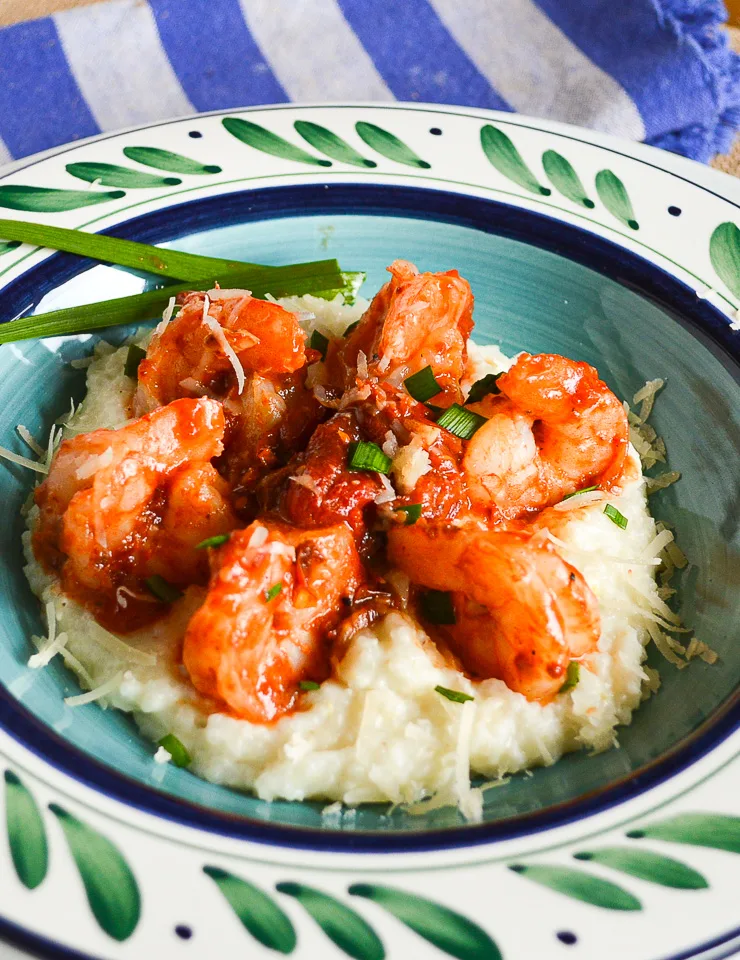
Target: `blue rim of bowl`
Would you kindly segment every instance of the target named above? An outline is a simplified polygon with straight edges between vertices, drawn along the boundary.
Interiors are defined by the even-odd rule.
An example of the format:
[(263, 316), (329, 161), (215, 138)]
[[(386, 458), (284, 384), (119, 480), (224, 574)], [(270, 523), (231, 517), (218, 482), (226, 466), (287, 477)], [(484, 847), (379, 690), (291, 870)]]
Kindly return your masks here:
[[(578, 227), (505, 203), (425, 188), (353, 183), (314, 184), (253, 189), (182, 203), (132, 219), (105, 231), (110, 235), (158, 244), (197, 232), (257, 220), (303, 215), (354, 214), (412, 217), (465, 226), (517, 240), (549, 250), (588, 267), (649, 299), (686, 327), (740, 380), (740, 349), (723, 314), (670, 274), (634, 253)], [(24, 747), (69, 776), (126, 805), (187, 826), (268, 845), (343, 853), (421, 851), (464, 847), (533, 834), (578, 820), (623, 803), (672, 777), (707, 754), (740, 727), (740, 689), (730, 694), (696, 730), (658, 757), (624, 777), (575, 798), (538, 811), (492, 822), (396, 833), (373, 831), (343, 831), (270, 824), (256, 818), (223, 812), (171, 796), (104, 765), (53, 732), (5, 690), (0, 687), (0, 726)], [(3, 290), (1, 323), (21, 313), (55, 287), (90, 268), (95, 262), (59, 252), (14, 280)]]

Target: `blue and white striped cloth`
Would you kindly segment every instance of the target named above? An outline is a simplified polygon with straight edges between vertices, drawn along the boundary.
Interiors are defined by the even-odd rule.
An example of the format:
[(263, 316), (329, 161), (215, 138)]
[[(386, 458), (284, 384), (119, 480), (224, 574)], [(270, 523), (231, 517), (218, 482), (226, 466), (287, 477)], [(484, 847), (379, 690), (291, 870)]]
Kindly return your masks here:
[(510, 110), (575, 123), (662, 146), (702, 161), (728, 148), (740, 122), (740, 58), (728, 49), (722, 0), (105, 0), (0, 29), (0, 163), (96, 133), (201, 111), (278, 102), (414, 100)]

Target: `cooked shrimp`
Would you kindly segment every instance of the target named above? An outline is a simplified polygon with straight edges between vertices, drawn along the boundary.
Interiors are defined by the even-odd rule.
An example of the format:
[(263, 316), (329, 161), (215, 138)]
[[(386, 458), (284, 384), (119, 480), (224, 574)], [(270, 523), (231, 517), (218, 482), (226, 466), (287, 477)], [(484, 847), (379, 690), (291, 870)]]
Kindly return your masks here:
[(214, 300), (202, 293), (189, 293), (184, 297), (179, 314), (153, 336), (138, 372), (138, 388), (135, 402), (137, 411), (142, 413), (178, 398), (200, 393), (222, 398), (236, 382), (236, 370), (209, 318), (219, 327), (245, 373), (256, 372), (264, 376), (291, 374), (306, 364), (305, 337), (294, 314), (274, 303), (253, 298), (245, 291), (211, 291)]
[(93, 608), (99, 620), (120, 630), (141, 625), (137, 617), (146, 619), (163, 612), (153, 607), (142, 581), (156, 573), (180, 585), (207, 580), (207, 562), (195, 545), (203, 539), (232, 529), (237, 524), (229, 503), (227, 485), (209, 461), (223, 449), (224, 417), (220, 403), (205, 398), (197, 400), (178, 400), (117, 430), (99, 430), (65, 440), (53, 462), (49, 475), (35, 494), (41, 517), (34, 536), (34, 550), (46, 566), (59, 572), (65, 589)]
[(355, 413), (348, 411), (339, 413), (316, 429), (305, 452), (296, 456), (276, 479), (277, 485), (269, 479), (265, 487), (265, 503), (293, 524), (303, 527), (335, 524), (343, 521), (349, 524), (359, 544), (363, 544), (367, 535), (368, 511), (384, 488), (377, 474), (364, 471), (351, 471), (348, 466), (350, 446), (362, 438)]
[(622, 478), (629, 439), (628, 421), (622, 405), (590, 365), (555, 355), (523, 355), (497, 380), (501, 395), (490, 395), (468, 408), (489, 418), (468, 443), (463, 465), (473, 497), (480, 504), (490, 504), (502, 518), (511, 519), (558, 502), (566, 495), (588, 486), (599, 485), (606, 490), (615, 489)]
[[(247, 492), (264, 472), (289, 456), (297, 446), (303, 445), (325, 414), (311, 392), (305, 388), (306, 340), (295, 315), (277, 304), (253, 298), (245, 291), (211, 291), (207, 304), (203, 293), (191, 293), (186, 296), (179, 315), (154, 336), (139, 369), (135, 407), (140, 413), (179, 397), (207, 395), (223, 401), (226, 418), (225, 452), (218, 467), (231, 482)], [(227, 354), (222, 337), (237, 357), (237, 368)]]
[(558, 555), (550, 543), (520, 532), (484, 531), (474, 526), (457, 528), (418, 526), (393, 528), (389, 533), (389, 558), (417, 584), (433, 589), (452, 592), (456, 624), (443, 629), (449, 644), (471, 673), (481, 678), (497, 678), (529, 699), (548, 702), (563, 685), (569, 661), (579, 659), (595, 649), (601, 632), (598, 603), (580, 573)]
[(329, 359), (330, 370), (336, 371), (338, 365), (345, 387), (353, 387), (357, 373), (359, 352), (363, 353), (368, 363), (368, 377), (375, 380), (387, 380), (398, 385), (403, 379), (429, 365), (444, 392), (435, 400), (443, 405), (461, 398), (460, 381), (464, 373), (467, 357), (467, 342), (472, 329), (473, 296), (468, 283), (454, 270), (443, 273), (420, 273), (414, 265), (406, 261), (397, 260), (388, 268), (393, 278), (376, 295), (357, 328), (346, 342)]
[(272, 721), (292, 707), (297, 696), (301, 679), (323, 679), (328, 666), (327, 634), (339, 623), (343, 598), (350, 598), (361, 581), (361, 567), (350, 529), (344, 524), (313, 530), (300, 530), (281, 523), (259, 521), (233, 534), (227, 544), (212, 553), (213, 572), (205, 602), (190, 621), (184, 640), (183, 661), (195, 687), (204, 694), (226, 703), (234, 714), (260, 724)]

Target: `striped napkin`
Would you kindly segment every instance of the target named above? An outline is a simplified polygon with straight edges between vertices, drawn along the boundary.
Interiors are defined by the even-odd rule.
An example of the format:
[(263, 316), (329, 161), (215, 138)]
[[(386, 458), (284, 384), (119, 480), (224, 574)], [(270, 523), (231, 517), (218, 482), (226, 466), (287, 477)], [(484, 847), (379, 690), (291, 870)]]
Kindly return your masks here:
[(664, 147), (701, 161), (727, 150), (740, 123), (740, 58), (728, 48), (722, 0), (132, 0), (103, 0), (79, 6), (80, 0), (55, 0), (56, 14), (0, 28), (0, 163), (96, 133), (202, 111), (285, 101), (423, 101), (515, 111), (575, 123)]

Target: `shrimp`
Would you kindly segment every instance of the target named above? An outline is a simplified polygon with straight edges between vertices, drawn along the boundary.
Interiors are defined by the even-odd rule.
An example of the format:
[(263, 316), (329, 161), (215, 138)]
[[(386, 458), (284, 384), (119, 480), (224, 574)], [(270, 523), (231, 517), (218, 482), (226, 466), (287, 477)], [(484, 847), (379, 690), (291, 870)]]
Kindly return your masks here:
[(581, 574), (558, 555), (550, 543), (520, 532), (481, 530), (474, 526), (456, 528), (414, 525), (389, 530), (389, 559), (416, 583), (431, 589), (452, 592), (456, 623), (443, 629), (450, 646), (471, 674), (484, 678), (498, 678), (530, 700), (549, 702), (563, 685), (569, 661), (581, 659), (596, 648), (600, 634), (600, 615), (597, 601)]
[(184, 637), (183, 662), (194, 685), (201, 693), (226, 703), (233, 714), (259, 724), (273, 721), (294, 705), (301, 680), (308, 678), (324, 679), (328, 668), (328, 636), (340, 620), (343, 597), (350, 600), (361, 581), (361, 566), (350, 529), (344, 524), (313, 530), (300, 530), (283, 523), (258, 521), (232, 535), (227, 544), (212, 552), (212, 576), (204, 604), (192, 617)]
[[(213, 291), (208, 296), (201, 293), (187, 293), (178, 316), (154, 335), (138, 371), (138, 386), (133, 406), (141, 413), (180, 397), (207, 395), (223, 401), (226, 418), (225, 452), (218, 466), (231, 483), (248, 491), (261, 476), (306, 441), (324, 415), (321, 406), (305, 386), (306, 340), (295, 315), (277, 304), (253, 298), (245, 291)], [(243, 373), (243, 381), (226, 352), (223, 337), (235, 355)]]
[(208, 316), (218, 324), (244, 371), (256, 372), (264, 376), (294, 373), (306, 364), (305, 336), (298, 323), (296, 316), (275, 303), (252, 298), (247, 291), (216, 291), (212, 300), (206, 294), (194, 292), (185, 295), (178, 316), (156, 330), (138, 370), (138, 387), (135, 402), (136, 411), (142, 413), (198, 391), (222, 397), (235, 381), (236, 372), (223, 346), (223, 342), (207, 321)]
[(195, 547), (202, 539), (231, 530), (237, 523), (229, 502), (228, 486), (209, 461), (222, 452), (225, 423), (220, 403), (205, 398), (197, 400), (180, 399), (117, 430), (99, 430), (63, 441), (45, 482), (35, 492), (41, 515), (34, 536), (34, 551), (47, 568), (59, 573), (65, 590), (88, 605), (102, 624), (118, 630), (133, 629), (163, 612), (148, 593), (142, 581), (157, 574), (180, 586), (208, 580), (207, 559)]
[(303, 527), (346, 522), (354, 533), (358, 543), (367, 547), (368, 509), (384, 488), (377, 474), (364, 471), (351, 471), (348, 466), (350, 445), (362, 439), (355, 412), (347, 411), (336, 415), (316, 429), (305, 452), (296, 456), (276, 479), (277, 487), (268, 479), (264, 489), (266, 503), (291, 523)]
[(497, 383), (501, 395), (490, 395), (468, 408), (488, 418), (468, 443), (463, 465), (473, 499), (482, 505), (489, 504), (500, 517), (509, 520), (556, 503), (565, 496), (587, 486), (599, 485), (606, 490), (616, 489), (623, 478), (629, 439), (628, 421), (622, 405), (590, 365), (555, 355), (534, 355), (522, 354), (508, 372), (500, 376)]
[(397, 260), (388, 268), (393, 278), (376, 295), (357, 328), (346, 342), (335, 349), (328, 359), (328, 365), (333, 377), (342, 379), (346, 388), (352, 387), (357, 373), (359, 353), (363, 353), (368, 363), (369, 379), (400, 384), (405, 378), (430, 365), (444, 393), (435, 400), (445, 406), (461, 398), (460, 382), (467, 363), (467, 342), (472, 330), (473, 296), (468, 283), (454, 270), (443, 273), (421, 273), (408, 261)]

